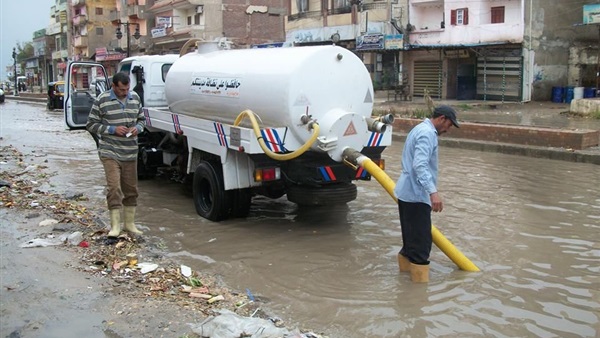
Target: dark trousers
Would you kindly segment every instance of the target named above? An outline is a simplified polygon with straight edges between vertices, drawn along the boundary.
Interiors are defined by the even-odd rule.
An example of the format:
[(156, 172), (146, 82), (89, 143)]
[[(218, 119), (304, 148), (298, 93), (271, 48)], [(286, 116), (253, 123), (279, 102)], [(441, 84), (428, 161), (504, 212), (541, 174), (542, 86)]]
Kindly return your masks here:
[(411, 203), (398, 200), (398, 204), (403, 242), (403, 246), (400, 253), (413, 263), (423, 265), (429, 264), (429, 258), (432, 245), (431, 222), (431, 208), (428, 204), (422, 203)]

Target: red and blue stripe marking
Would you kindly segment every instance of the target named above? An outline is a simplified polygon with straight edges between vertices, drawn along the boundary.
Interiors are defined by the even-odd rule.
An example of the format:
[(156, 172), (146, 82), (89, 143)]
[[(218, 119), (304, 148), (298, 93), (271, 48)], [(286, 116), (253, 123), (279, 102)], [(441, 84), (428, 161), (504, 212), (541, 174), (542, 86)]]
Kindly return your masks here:
[(273, 129), (265, 129), (261, 130), (261, 135), (265, 143), (269, 150), (270, 150), (277, 153), (278, 152), (282, 152), (283, 150), (283, 144), (278, 134), (277, 130)]
[(360, 166), (356, 172), (355, 179), (363, 179), (367, 177), (368, 173), (364, 168), (361, 167)]
[(337, 179), (331, 167), (327, 166), (323, 166), (318, 168), (322, 176), (327, 182), (336, 181)]
[(218, 139), (220, 147), (221, 146), (228, 147), (227, 139), (223, 125), (223, 124), (215, 122), (216, 123), (213, 123)]
[(152, 124), (149, 113), (147, 108), (143, 108), (143, 113), (145, 117), (147, 127), (148, 126), (152, 126)]
[(383, 138), (382, 133), (372, 132), (368, 142), (367, 145), (369, 147), (373, 147), (380, 146), (380, 144)]
[(179, 120), (179, 116), (175, 114), (171, 114), (174, 127), (175, 132), (178, 134), (183, 134), (183, 132), (180, 125)]

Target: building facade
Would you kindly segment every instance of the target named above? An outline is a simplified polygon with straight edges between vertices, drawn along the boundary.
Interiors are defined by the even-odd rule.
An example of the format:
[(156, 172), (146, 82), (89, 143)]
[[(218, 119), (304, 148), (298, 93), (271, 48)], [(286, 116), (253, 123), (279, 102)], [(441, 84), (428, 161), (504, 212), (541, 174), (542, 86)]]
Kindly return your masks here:
[[(67, 0), (57, 0), (51, 11), (51, 23), (46, 29), (49, 62), (45, 70), (48, 81), (62, 79), (68, 60), (95, 60), (104, 63), (111, 75), (120, 61), (128, 55), (179, 53), (188, 40), (209, 41), (225, 38), (237, 48), (336, 44), (351, 50), (361, 57), (370, 73), (376, 89), (396, 89), (400, 86), (412, 96), (428, 95), (438, 99), (524, 101), (535, 100), (549, 100), (555, 86), (600, 86), (600, 25), (590, 13), (597, 13), (600, 4), (588, 4), (583, 0), (564, 2), (537, 0), (267, 0), (255, 1), (227, 0)], [(585, 11), (590, 5), (593, 9), (585, 16)]]

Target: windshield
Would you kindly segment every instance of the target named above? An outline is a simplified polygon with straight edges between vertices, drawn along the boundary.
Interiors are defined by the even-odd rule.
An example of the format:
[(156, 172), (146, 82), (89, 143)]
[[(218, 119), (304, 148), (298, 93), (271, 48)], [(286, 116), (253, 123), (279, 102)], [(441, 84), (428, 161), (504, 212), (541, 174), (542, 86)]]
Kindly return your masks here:
[(60, 93), (64, 93), (65, 89), (64, 91), (65, 87), (64, 89), (64, 84), (57, 84), (56, 87), (55, 86), (57, 92)]

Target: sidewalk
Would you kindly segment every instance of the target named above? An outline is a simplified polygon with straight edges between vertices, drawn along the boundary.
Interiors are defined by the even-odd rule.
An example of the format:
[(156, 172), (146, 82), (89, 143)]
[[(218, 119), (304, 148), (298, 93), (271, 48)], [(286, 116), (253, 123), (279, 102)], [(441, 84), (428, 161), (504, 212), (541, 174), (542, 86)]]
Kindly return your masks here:
[[(587, 130), (596, 131), (600, 130), (600, 119), (576, 117), (566, 114), (569, 110), (569, 103), (535, 102), (522, 103), (518, 102), (439, 100), (433, 99), (435, 105), (447, 104), (457, 109), (459, 122), (520, 127), (524, 132), (529, 132), (526, 128), (549, 128), (567, 131), (583, 131)], [(449, 133), (440, 138), (440, 145), (469, 149), (544, 158), (596, 164), (600, 165), (600, 146), (590, 147), (580, 150), (550, 147), (540, 147), (520, 144), (483, 141), (474, 139), (455, 138)], [(387, 91), (377, 91), (375, 95), (374, 111), (378, 113), (388, 112), (394, 114), (397, 118), (412, 117), (428, 112), (429, 108), (423, 98), (417, 97), (410, 101), (388, 101)], [(393, 133), (395, 139), (403, 140), (407, 134), (397, 131)], [(389, 97), (393, 100), (393, 96)]]

